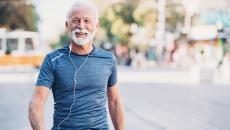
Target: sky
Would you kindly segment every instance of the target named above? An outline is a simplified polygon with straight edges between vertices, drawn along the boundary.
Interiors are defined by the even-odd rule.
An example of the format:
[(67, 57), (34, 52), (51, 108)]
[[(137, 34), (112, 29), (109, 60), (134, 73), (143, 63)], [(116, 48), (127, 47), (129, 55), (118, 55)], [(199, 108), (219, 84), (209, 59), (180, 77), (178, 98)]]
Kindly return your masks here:
[(58, 39), (59, 34), (65, 31), (65, 26), (66, 14), (69, 8), (74, 2), (76, 0), (64, 0), (66, 1), (58, 0), (36, 0), (34, 1), (39, 17), (40, 17), (39, 28), (41, 35), (44, 39), (50, 42), (57, 41)]

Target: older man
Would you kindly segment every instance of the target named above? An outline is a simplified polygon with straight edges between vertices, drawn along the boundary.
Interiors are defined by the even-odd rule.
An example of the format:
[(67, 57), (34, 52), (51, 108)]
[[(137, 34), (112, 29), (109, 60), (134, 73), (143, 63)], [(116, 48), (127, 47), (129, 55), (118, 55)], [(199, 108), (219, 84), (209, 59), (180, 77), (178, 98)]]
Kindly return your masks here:
[(45, 130), (44, 115), (44, 105), (49, 93), (49, 89), (51, 89), (53, 93), (54, 103), (54, 120), (52, 130), (110, 130), (107, 121), (107, 116), (106, 105), (108, 100), (109, 111), (115, 130), (124, 130), (124, 112), (119, 90), (117, 86), (117, 74), (116, 61), (113, 54), (104, 50), (98, 48), (93, 45), (93, 39), (99, 27), (98, 9), (91, 3), (87, 2), (77, 2), (68, 10), (66, 25), (67, 32), (70, 39), (69, 44), (63, 48), (57, 50), (48, 54), (45, 58), (40, 70), (33, 96), (30, 102), (29, 109), (29, 117), (31, 125), (34, 130)]

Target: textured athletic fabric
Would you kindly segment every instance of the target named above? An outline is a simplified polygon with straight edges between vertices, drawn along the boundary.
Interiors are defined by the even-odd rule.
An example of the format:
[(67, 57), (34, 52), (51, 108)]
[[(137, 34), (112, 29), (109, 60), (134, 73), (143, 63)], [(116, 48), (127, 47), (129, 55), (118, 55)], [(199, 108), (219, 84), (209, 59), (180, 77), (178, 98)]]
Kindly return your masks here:
[[(107, 87), (111, 87), (116, 84), (117, 80), (117, 74), (116, 61), (114, 55), (111, 53), (101, 49), (94, 46), (94, 48), (86, 59), (87, 55), (78, 55), (72, 52), (71, 51), (70, 56), (74, 64), (79, 70), (76, 76), (76, 90), (75, 92), (76, 96), (76, 100), (72, 110), (71, 116), (65, 121), (59, 127), (67, 130), (77, 129), (75, 130), (95, 129), (108, 130), (107, 115), (106, 109), (107, 95)], [(68, 116), (70, 109), (70, 107), (74, 100), (73, 90), (74, 82), (74, 76), (76, 68), (72, 65), (69, 56), (69, 46), (64, 47), (48, 54), (45, 58), (41, 67), (39, 75), (37, 81), (36, 86), (45, 86), (52, 90), (53, 94), (54, 102), (54, 121), (53, 130), (56, 129), (58, 124)]]

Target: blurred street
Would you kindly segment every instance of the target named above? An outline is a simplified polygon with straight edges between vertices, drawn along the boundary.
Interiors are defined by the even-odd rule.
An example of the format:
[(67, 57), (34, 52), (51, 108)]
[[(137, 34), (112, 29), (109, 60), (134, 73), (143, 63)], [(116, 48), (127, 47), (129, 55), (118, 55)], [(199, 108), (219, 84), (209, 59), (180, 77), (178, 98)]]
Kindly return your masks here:
[[(43, 60), (47, 54), (70, 43), (69, 59), (76, 68), (71, 59), (72, 52), (78, 54), (83, 57), (82, 53), (88, 53), (85, 61), (81, 63), (78, 70), (81, 68), (91, 54), (89, 47), (92, 43), (96, 46), (112, 53), (116, 58), (116, 63), (118, 66), (118, 78), (120, 90), (124, 101), (126, 118), (126, 130), (230, 130), (230, 33), (230, 0), (109, 0), (91, 0), (93, 10), (81, 8), (77, 11), (79, 4), (74, 4), (76, 0), (61, 1), (47, 0), (0, 0), (0, 121), (0, 130), (31, 130), (28, 118), (28, 107), (35, 85), (36, 80), (39, 72), (38, 68), (42, 66), (47, 68), (44, 72), (50, 76), (48, 71), (54, 71), (52, 62), (66, 53), (59, 51), (55, 51), (61, 53), (52, 58), (48, 56), (45, 61), (48, 61), (47, 64)], [(53, 99), (51, 92), (45, 107), (45, 121), (47, 130), (51, 129), (53, 122)], [(92, 55), (92, 58), (97, 58), (107, 59), (107, 52), (100, 55)], [(63, 61), (58, 61), (56, 65), (65, 65)], [(108, 121), (112, 130), (111, 120)], [(83, 16), (87, 19), (80, 20)], [(82, 30), (75, 33), (76, 29)]]
[[(207, 83), (197, 83), (189, 82), (188, 72), (184, 70), (160, 69), (141, 70), (122, 67), (119, 67), (119, 84), (125, 105), (126, 117), (126, 130), (138, 130), (142, 129), (145, 130), (229, 130), (230, 128), (229, 121), (230, 123), (230, 106), (229, 102), (230, 98), (230, 89), (229, 85), (222, 85)], [(20, 70), (15, 73), (11, 73), (1, 70), (0, 77), (0, 125), (2, 130), (31, 130), (28, 119), (27, 108), (28, 110), (28, 103), (31, 97), (35, 80), (37, 74), (37, 70), (30, 69), (31, 72), (24, 72)], [(46, 120), (47, 128), (50, 129), (52, 122), (52, 116), (53, 106), (52, 95), (51, 93), (46, 106)]]

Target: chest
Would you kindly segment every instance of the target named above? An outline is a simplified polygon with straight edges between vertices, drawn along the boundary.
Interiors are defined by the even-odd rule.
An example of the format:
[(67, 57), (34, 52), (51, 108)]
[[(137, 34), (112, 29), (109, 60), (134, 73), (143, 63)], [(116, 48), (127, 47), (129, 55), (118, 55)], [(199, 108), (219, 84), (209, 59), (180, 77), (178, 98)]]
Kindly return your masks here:
[(99, 58), (88, 58), (85, 62), (85, 58), (82, 59), (78, 58), (80, 59), (75, 59), (71, 61), (67, 61), (66, 64), (59, 64), (56, 69), (55, 74), (55, 80), (54, 87), (59, 89), (60, 90), (72, 90), (72, 88), (74, 84), (74, 79), (76, 82), (77, 87), (78, 85), (78, 90), (84, 90), (85, 88), (90, 89), (88, 88), (97, 89), (105, 89), (105, 87), (107, 87), (108, 80), (111, 73), (111, 66), (112, 66), (110, 62)]

